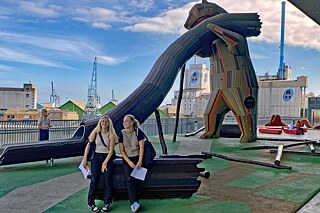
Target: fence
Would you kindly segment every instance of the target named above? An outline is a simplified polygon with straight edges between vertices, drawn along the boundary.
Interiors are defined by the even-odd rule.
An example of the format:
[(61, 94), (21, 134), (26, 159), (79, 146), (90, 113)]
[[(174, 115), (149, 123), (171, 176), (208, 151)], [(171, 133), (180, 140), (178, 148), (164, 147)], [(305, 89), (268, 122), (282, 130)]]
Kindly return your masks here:
[[(12, 144), (23, 143), (27, 142), (38, 141), (38, 135), (37, 120), (28, 120), (26, 121), (0, 121), (0, 146), (6, 144)], [(53, 127), (50, 129), (49, 140), (63, 139), (70, 138), (75, 131), (79, 126), (82, 120), (52, 120), (51, 123)]]
[[(0, 121), (0, 146), (6, 144), (13, 144), (29, 142), (36, 141), (38, 140), (38, 134), (37, 121), (31, 120), (33, 121)], [(53, 127), (50, 129), (49, 140), (65, 139), (70, 138), (83, 120), (52, 120), (51, 123)], [(178, 133), (181, 134), (192, 132), (201, 127), (204, 126), (204, 120), (201, 118), (179, 118)], [(141, 125), (141, 129), (149, 136), (158, 135), (158, 130), (155, 118), (149, 118)], [(161, 121), (162, 129), (164, 134), (173, 134), (175, 125), (175, 118), (162, 118)], [(263, 125), (271, 120), (266, 117), (264, 118), (258, 118), (258, 125)], [(224, 123), (236, 123), (235, 117), (226, 117)], [(290, 123), (294, 119), (298, 120), (299, 118), (286, 117), (282, 119), (285, 123)]]
[[(24, 143), (29, 142), (38, 141), (38, 134), (37, 121), (33, 120), (27, 121), (0, 121), (0, 145), (11, 144)], [(79, 126), (82, 120), (52, 120), (51, 123), (53, 127), (50, 129), (49, 140), (65, 139), (70, 138), (75, 131)], [(181, 118), (179, 120), (178, 133), (183, 133), (190, 132), (194, 131), (197, 126), (201, 127), (204, 125), (202, 119), (195, 119)], [(155, 118), (150, 118), (145, 121), (141, 126), (141, 128), (147, 135), (151, 136), (158, 135), (158, 130)], [(175, 118), (165, 118), (161, 120), (162, 128), (164, 134), (174, 134)]]

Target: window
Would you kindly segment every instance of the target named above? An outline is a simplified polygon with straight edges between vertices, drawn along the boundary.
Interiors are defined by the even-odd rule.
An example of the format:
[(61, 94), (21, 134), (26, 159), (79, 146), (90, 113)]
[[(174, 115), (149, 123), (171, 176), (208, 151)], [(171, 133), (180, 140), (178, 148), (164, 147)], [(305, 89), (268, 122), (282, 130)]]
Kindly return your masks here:
[(29, 105), (26, 105), (26, 108), (29, 108)]
[(26, 94), (26, 98), (29, 98), (29, 94)]

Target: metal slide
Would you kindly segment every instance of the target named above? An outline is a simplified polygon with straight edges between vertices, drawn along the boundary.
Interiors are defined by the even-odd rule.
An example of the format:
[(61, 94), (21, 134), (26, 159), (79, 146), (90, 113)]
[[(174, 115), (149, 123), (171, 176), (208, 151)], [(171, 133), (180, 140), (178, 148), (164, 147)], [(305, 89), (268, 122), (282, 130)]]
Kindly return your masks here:
[[(210, 51), (210, 47), (213, 40), (217, 39), (217, 36), (210, 31), (207, 27), (208, 24), (215, 24), (226, 29), (234, 31), (239, 33), (246, 37), (256, 36), (260, 34), (261, 23), (258, 14), (254, 13), (221, 13), (205, 20), (181, 36), (166, 49), (156, 61), (150, 72), (140, 86), (134, 91), (122, 102), (106, 113), (112, 120), (117, 133), (122, 130), (123, 117), (127, 114), (132, 114), (142, 123), (158, 108), (172, 87), (180, 69), (194, 54), (201, 54)], [(84, 121), (80, 130), (77, 130), (73, 138), (62, 140), (37, 142), (20, 145), (9, 146), (4, 149), (0, 156), (0, 165), (5, 165), (17, 163), (28, 162), (66, 157), (78, 156), (82, 155), (85, 145), (84, 141), (97, 124), (99, 118), (95, 118)]]

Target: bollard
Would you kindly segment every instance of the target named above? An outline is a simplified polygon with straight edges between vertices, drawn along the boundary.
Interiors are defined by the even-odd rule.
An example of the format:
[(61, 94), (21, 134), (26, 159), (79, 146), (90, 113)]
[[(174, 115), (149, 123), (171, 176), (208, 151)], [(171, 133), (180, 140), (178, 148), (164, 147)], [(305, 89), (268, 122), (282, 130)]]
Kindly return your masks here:
[(201, 177), (208, 179), (210, 176), (210, 172), (208, 171), (202, 171), (204, 172), (200, 172), (199, 175)]
[(280, 160), (282, 156), (283, 146), (284, 145), (279, 145), (278, 148), (277, 153), (274, 164), (278, 166), (279, 164), (280, 166)]
[(308, 144), (312, 153), (315, 153), (315, 149), (312, 143)]
[(198, 121), (194, 121), (194, 131), (197, 131), (198, 129)]

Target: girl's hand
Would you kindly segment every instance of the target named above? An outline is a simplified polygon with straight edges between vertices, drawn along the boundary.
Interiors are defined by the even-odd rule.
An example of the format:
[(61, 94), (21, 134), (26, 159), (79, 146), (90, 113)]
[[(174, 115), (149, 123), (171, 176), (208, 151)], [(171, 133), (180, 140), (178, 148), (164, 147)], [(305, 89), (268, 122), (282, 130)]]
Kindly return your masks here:
[(87, 160), (84, 159), (83, 162), (83, 167), (86, 168), (87, 164)]
[(137, 166), (138, 164), (138, 168), (141, 168), (142, 166), (142, 161), (138, 161)]
[(107, 164), (105, 163), (103, 163), (101, 168), (101, 172), (104, 173), (107, 169)]
[(134, 168), (135, 166), (135, 164), (131, 161), (128, 163), (131, 168)]

